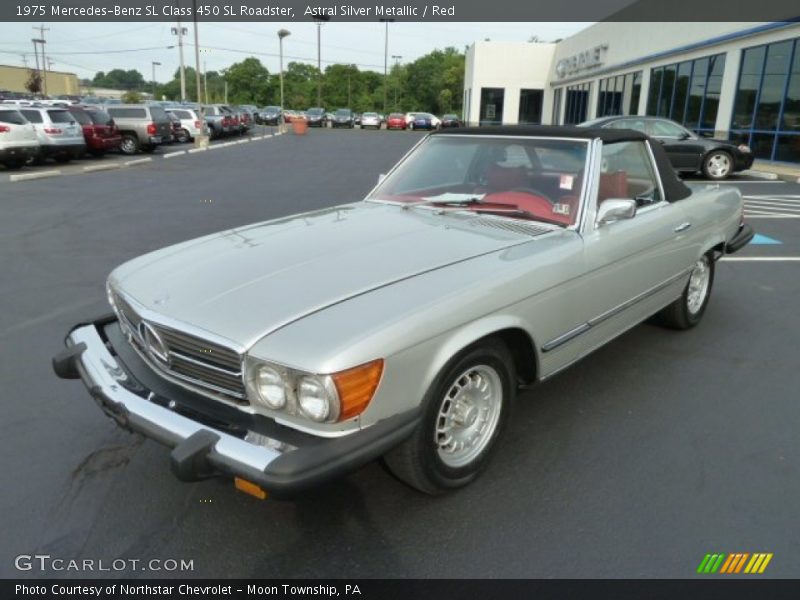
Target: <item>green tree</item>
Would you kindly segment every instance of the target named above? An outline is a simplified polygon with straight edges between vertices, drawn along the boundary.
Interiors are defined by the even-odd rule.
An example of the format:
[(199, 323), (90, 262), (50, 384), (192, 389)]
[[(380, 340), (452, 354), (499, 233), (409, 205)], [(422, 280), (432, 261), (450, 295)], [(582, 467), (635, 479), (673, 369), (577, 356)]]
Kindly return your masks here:
[[(465, 56), (454, 48), (449, 47), (442, 50), (436, 50), (404, 66), (400, 76), (402, 93), (401, 107), (405, 110), (419, 110), (440, 113), (448, 111), (460, 112), (464, 78)], [(445, 90), (450, 93), (442, 94)]]
[(42, 90), (42, 79), (38, 71), (30, 70), (28, 77), (25, 84), (25, 87), (30, 93), (35, 95), (40, 93)]
[(134, 91), (128, 91), (123, 94), (121, 98), (123, 103), (130, 104), (137, 104), (142, 102), (142, 96), (138, 92)]
[(237, 104), (255, 104), (261, 106), (269, 103), (273, 98), (273, 92), (269, 72), (257, 58), (250, 57), (232, 65), (225, 71), (224, 80), (228, 82), (229, 90), (229, 102)]
[(290, 62), (284, 74), (284, 87), (285, 107), (291, 109), (304, 110), (316, 104), (317, 96), (317, 84), (319, 73), (318, 69), (311, 65), (303, 63)]
[(134, 69), (129, 70), (117, 69), (113, 69), (107, 73), (101, 72), (97, 72), (91, 84), (97, 87), (106, 87), (114, 89), (131, 90), (142, 90), (145, 86), (145, 81), (141, 73)]

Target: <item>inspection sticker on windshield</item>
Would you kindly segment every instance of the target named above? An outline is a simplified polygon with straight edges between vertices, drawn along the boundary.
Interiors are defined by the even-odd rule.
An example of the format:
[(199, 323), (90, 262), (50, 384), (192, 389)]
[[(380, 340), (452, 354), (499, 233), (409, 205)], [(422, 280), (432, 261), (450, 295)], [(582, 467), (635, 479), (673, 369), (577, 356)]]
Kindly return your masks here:
[(555, 203), (552, 207), (552, 213), (557, 214), (568, 216), (570, 213), (570, 205), (562, 203)]
[(560, 175), (560, 189), (572, 190), (574, 183), (574, 176), (570, 175)]

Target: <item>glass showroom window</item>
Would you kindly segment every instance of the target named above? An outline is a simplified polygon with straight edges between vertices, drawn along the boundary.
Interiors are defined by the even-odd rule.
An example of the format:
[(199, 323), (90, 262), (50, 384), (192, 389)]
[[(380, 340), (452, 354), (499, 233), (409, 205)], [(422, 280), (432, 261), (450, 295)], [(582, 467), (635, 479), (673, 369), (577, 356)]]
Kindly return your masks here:
[(564, 124), (577, 124), (586, 120), (590, 88), (590, 83), (578, 84), (580, 85), (568, 86), (566, 89), (566, 103), (564, 120)]
[(623, 115), (637, 115), (641, 87), (642, 71), (613, 77), (600, 80), (596, 117)]
[(518, 120), (518, 124), (541, 124), (542, 114), (543, 90), (535, 89), (520, 89)]
[(652, 70), (647, 105), (647, 115), (670, 118), (695, 131), (713, 133), (715, 129), (725, 58), (724, 53), (712, 56), (659, 67)]
[(746, 49), (743, 52), (731, 126), (731, 139), (750, 145), (758, 158), (791, 162), (800, 162), (800, 38)]
[(481, 88), (480, 117), (480, 125), (497, 125), (501, 124), (503, 120), (504, 88)]
[(560, 124), (561, 111), (562, 93), (562, 88), (554, 89), (553, 99), (553, 103), (551, 119), (551, 124), (556, 125)]

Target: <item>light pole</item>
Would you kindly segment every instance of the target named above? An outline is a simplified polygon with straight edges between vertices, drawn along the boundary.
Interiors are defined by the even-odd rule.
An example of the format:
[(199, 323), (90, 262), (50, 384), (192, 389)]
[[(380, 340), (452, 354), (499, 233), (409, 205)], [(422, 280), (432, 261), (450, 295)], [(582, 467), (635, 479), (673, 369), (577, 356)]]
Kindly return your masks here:
[(399, 55), (392, 55), (392, 59), (395, 60), (395, 78), (394, 103), (394, 110), (398, 110), (397, 103), (397, 98), (399, 83), (398, 79), (399, 77), (399, 73), (397, 73), (397, 69), (401, 60), (402, 60), (403, 56)]
[(188, 29), (181, 26), (181, 22), (178, 18), (177, 27), (170, 28), (173, 35), (177, 35), (178, 39), (180, 70), (181, 102), (186, 102), (187, 98), (186, 91), (186, 85), (185, 70), (183, 46), (183, 35), (187, 35)]
[[(195, 51), (195, 64), (196, 96), (197, 102), (200, 106), (199, 113), (201, 124), (205, 125), (205, 108), (201, 101), (200, 61), (199, 56), (199, 41), (197, 17), (197, 11), (196, 0), (192, 0), (193, 8), (192, 12), (193, 18), (194, 45)], [(203, 132), (195, 136), (195, 146), (204, 148), (208, 146), (209, 140), (208, 135)]]
[(155, 102), (156, 98), (156, 90), (155, 67), (157, 66), (161, 66), (161, 62), (152, 61), (151, 65), (152, 67), (152, 93), (153, 99)]
[(281, 132), (283, 132), (284, 128), (284, 84), (283, 61), (283, 39), (289, 36), (291, 32), (286, 29), (280, 29), (277, 33), (279, 40), (279, 57), (280, 79), (280, 119), (279, 123)]
[(383, 102), (383, 113), (386, 114), (387, 96), (387, 85), (388, 63), (388, 37), (389, 23), (395, 20), (391, 18), (381, 18), (380, 21), (385, 23), (385, 52), (384, 69)]

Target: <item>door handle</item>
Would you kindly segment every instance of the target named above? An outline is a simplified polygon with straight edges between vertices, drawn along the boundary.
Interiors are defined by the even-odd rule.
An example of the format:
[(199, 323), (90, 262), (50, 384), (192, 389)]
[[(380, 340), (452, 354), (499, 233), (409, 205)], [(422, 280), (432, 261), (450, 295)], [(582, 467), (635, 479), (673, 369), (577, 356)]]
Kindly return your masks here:
[(681, 224), (674, 228), (674, 232), (678, 233), (686, 230), (690, 228), (691, 227), (691, 223), (689, 222), (685, 222)]

